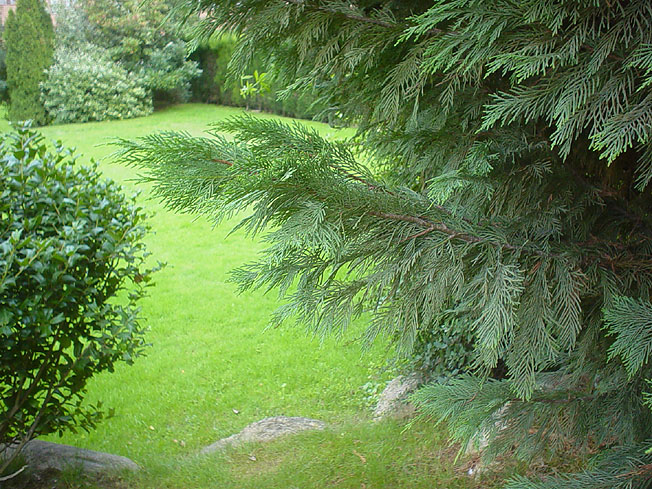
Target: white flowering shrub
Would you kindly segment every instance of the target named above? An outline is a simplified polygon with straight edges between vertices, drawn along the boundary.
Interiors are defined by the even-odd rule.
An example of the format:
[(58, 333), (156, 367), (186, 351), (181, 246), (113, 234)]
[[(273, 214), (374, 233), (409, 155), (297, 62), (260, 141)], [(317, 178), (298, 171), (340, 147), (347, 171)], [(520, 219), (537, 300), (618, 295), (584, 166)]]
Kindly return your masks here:
[(81, 49), (58, 49), (55, 55), (55, 62), (47, 72), (47, 80), (41, 84), (42, 97), (45, 107), (54, 123), (65, 123), (134, 118), (150, 114), (153, 110), (151, 96), (144, 84), (139, 79), (111, 60), (103, 49), (88, 45)]

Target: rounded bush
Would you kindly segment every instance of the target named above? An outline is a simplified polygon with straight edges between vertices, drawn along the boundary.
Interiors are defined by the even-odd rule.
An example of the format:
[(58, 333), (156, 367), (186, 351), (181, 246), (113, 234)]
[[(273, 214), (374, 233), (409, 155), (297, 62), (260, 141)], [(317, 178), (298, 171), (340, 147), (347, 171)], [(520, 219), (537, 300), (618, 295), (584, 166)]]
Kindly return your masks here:
[(96, 168), (75, 165), (72, 153), (59, 146), (50, 153), (39, 134), (24, 128), (4, 137), (0, 150), (0, 465), (2, 469), (2, 446), (8, 444), (22, 444), (37, 435), (78, 428), (91, 428), (102, 416), (99, 406), (82, 406), (86, 382), (99, 371), (113, 371), (116, 362), (131, 363), (146, 346), (137, 302), (143, 297), (153, 269), (146, 267), (147, 252), (142, 240), (148, 228), (144, 221), (145, 215), (132, 198), (126, 198), (117, 183), (101, 178)]
[(137, 76), (130, 74), (118, 64), (113, 62), (101, 48), (87, 46), (81, 49), (61, 49), (57, 51), (54, 65), (47, 71), (47, 80), (40, 85), (45, 108), (55, 123), (83, 122), (133, 118), (147, 115), (152, 112), (151, 94)]

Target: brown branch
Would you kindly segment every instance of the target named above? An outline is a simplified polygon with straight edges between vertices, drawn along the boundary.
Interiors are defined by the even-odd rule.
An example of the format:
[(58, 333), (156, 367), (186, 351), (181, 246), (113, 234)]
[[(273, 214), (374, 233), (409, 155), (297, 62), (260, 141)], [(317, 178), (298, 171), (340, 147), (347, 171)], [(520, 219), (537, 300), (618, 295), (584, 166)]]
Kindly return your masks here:
[[(422, 217), (420, 217), (375, 211), (371, 211), (367, 214), (387, 219), (410, 222), (424, 228), (423, 230), (403, 240), (404, 241), (424, 236), (434, 231), (438, 231), (448, 235), (453, 239), (458, 239), (471, 243), (478, 243), (486, 241), (482, 238), (466, 233), (462, 233), (449, 228), (444, 222), (434, 222)], [(397, 195), (391, 191), (367, 181), (361, 177), (350, 173), (334, 165), (330, 166), (342, 174), (346, 177), (363, 184), (369, 189), (373, 191), (380, 191), (395, 196)], [(500, 245), (503, 249), (518, 250), (522, 248), (506, 243), (495, 243)], [(450, 216), (451, 212), (443, 206), (435, 205), (432, 207)], [(233, 166), (233, 163), (225, 160), (215, 158), (211, 160), (229, 166)], [(548, 256), (544, 252), (537, 250), (530, 250), (531, 252), (540, 256)], [(308, 156), (313, 157), (314, 155), (308, 153)], [(466, 218), (462, 218), (464, 221), (469, 222)]]
[[(595, 400), (597, 396), (582, 396), (580, 397), (574, 397), (551, 399), (544, 399), (546, 398), (538, 399), (533, 399), (532, 402), (537, 402), (549, 404), (566, 404), (574, 402), (589, 402)], [(515, 398), (514, 401), (518, 401)]]
[(633, 477), (640, 476), (644, 476), (647, 474), (649, 479), (652, 469), (652, 464), (645, 464), (633, 470), (623, 473), (616, 476), (618, 478)]
[(409, 241), (415, 239), (416, 239), (429, 233), (435, 230), (432, 226), (431, 226), (417, 233), (407, 237), (402, 240), (401, 242)]
[[(434, 231), (438, 231), (448, 235), (452, 238), (459, 239), (471, 243), (478, 243), (486, 241), (477, 236), (466, 233), (462, 233), (449, 228), (444, 222), (433, 222), (421, 217), (376, 211), (369, 211), (368, 214), (381, 218), (400, 221), (413, 223), (424, 228), (423, 230), (403, 240), (415, 239)], [(501, 244), (502, 248), (513, 249), (519, 249), (511, 244)]]
[(389, 190), (383, 188), (379, 186), (367, 181), (361, 177), (350, 173), (338, 167), (334, 168), (347, 177), (359, 182), (367, 186), (371, 190), (377, 191), (379, 190), (390, 195), (396, 195)]
[(211, 161), (223, 164), (229, 166), (233, 166), (233, 163), (226, 160), (214, 158)]
[[(470, 243), (478, 243), (485, 242), (493, 244), (504, 250), (517, 251), (522, 251), (531, 255), (552, 258), (560, 256), (556, 253), (549, 253), (536, 249), (518, 246), (508, 243), (502, 243), (452, 229), (442, 222), (434, 222), (422, 217), (389, 213), (378, 211), (369, 211), (368, 214), (381, 218), (412, 223), (420, 226), (424, 229), (402, 240), (402, 242), (421, 237), (435, 231), (449, 235), (451, 239), (457, 239)], [(628, 268), (652, 271), (652, 262), (651, 258), (643, 259), (627, 254), (622, 253), (615, 258), (603, 252), (595, 252), (591, 259), (586, 260), (582, 263), (586, 265), (598, 261), (602, 267), (614, 270), (617, 268), (624, 269)], [(610, 245), (610, 242), (596, 242), (595, 244)]]
[(378, 211), (369, 211), (368, 214), (387, 219), (408, 222), (413, 223), (426, 228), (431, 228), (436, 229), (435, 224), (422, 218), (408, 215), (401, 215), (393, 213), (389, 213)]
[[(376, 191), (380, 191), (389, 195), (397, 197), (396, 193), (383, 187), (379, 186), (368, 181), (356, 175), (350, 173), (336, 166), (332, 167), (346, 177), (359, 182), (365, 185), (368, 189)], [(440, 205), (434, 204), (431, 207), (447, 215), (451, 216), (451, 211)], [(466, 218), (462, 217), (461, 219), (471, 225), (471, 221)]]

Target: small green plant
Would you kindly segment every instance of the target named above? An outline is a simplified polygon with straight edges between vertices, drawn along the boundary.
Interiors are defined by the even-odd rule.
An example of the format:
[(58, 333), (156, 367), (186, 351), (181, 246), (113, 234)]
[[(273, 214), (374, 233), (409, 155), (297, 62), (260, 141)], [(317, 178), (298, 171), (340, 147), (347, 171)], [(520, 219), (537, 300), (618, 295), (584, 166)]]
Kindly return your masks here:
[(246, 109), (249, 110), (249, 102), (252, 98), (256, 100), (258, 108), (260, 109), (260, 97), (265, 94), (271, 92), (271, 86), (268, 80), (268, 73), (265, 72), (259, 73), (256, 69), (252, 75), (245, 75), (241, 77), (241, 81), (242, 85), (240, 89), (240, 95), (247, 101)]
[(363, 394), (363, 401), (365, 406), (369, 408), (373, 407), (377, 403), (383, 388), (384, 384), (371, 380), (359, 387)]
[(145, 348), (144, 329), (137, 304), (143, 297), (155, 268), (147, 268), (145, 262), (148, 254), (142, 240), (148, 228), (143, 211), (132, 198), (126, 198), (117, 183), (101, 178), (96, 168), (75, 166), (73, 153), (59, 144), (50, 152), (39, 133), (20, 127), (16, 132), (5, 135), (0, 152), (0, 474), (12, 462), (26, 442), (35, 436), (79, 428), (90, 429), (102, 417), (101, 404), (86, 407), (82, 403), (87, 381), (100, 371), (112, 371), (117, 362), (131, 363)]

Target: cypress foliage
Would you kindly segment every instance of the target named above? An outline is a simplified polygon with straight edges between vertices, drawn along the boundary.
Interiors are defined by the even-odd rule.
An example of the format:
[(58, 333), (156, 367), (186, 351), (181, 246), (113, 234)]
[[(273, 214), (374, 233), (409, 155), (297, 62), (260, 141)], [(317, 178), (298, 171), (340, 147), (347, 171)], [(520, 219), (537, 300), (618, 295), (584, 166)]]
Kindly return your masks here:
[[(514, 479), (509, 489), (561, 487), (575, 488), (648, 487), (652, 481), (650, 393), (652, 337), (652, 201), (649, 184), (652, 179), (652, 4), (647, 0), (420, 0), (416, 2), (328, 0), (201, 0), (186, 4), (207, 14), (197, 33), (201, 39), (224, 27), (241, 36), (231, 67), (245, 68), (258, 52), (267, 55), (283, 73), (289, 90), (320, 90), (325, 103), (359, 128), (355, 144), (328, 141), (304, 127), (243, 116), (217, 125), (209, 138), (167, 133), (121, 143), (120, 158), (140, 168), (169, 208), (219, 219), (237, 212), (250, 212), (240, 225), (254, 234), (266, 231), (270, 246), (258, 261), (233, 273), (243, 290), (254, 287), (277, 288), (287, 301), (273, 321), (295, 317), (318, 333), (338, 333), (355, 317), (371, 316), (368, 338), (387, 333), (408, 353), (420, 331), (437, 329), (446, 315), (466, 325), (475, 345), (473, 372), (423, 389), (415, 398), (423, 412), (448, 423), (453, 437), (465, 445), (488, 434), (487, 458), (506, 451), (526, 460), (540, 453), (599, 446), (601, 453), (584, 473), (540, 481)], [(235, 139), (224, 139), (217, 131), (232, 132)]]
[(6, 49), (7, 87), (9, 95), (8, 118), (13, 121), (33, 120), (37, 124), (42, 125), (47, 123), (46, 111), (41, 100), (39, 84), (46, 79), (44, 72), (53, 62), (54, 32), (50, 16), (46, 11), (42, 0), (18, 0), (15, 13), (10, 10), (6, 25), (4, 35)]

